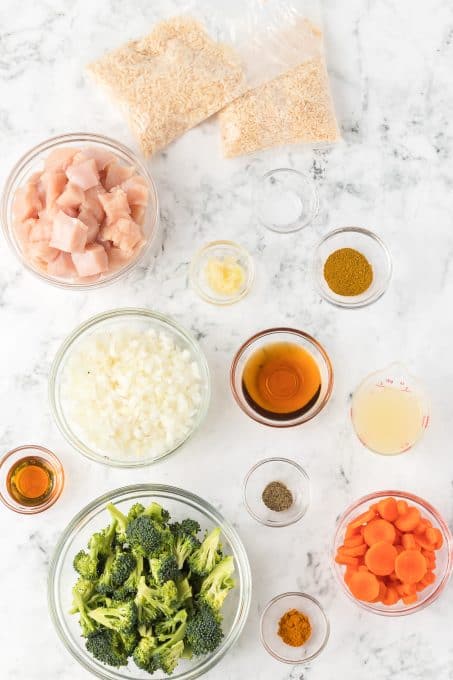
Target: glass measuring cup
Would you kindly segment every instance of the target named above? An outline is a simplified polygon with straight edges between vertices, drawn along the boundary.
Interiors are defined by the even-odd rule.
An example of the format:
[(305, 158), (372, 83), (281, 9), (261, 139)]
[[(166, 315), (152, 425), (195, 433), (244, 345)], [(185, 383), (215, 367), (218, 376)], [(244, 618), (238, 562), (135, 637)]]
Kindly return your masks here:
[(396, 455), (407, 451), (419, 441), (428, 426), (430, 418), (429, 401), (419, 381), (409, 373), (406, 367), (400, 363), (393, 363), (386, 368), (371, 374), (362, 381), (353, 393), (351, 408), (351, 418), (354, 429), (360, 441), (369, 449), (382, 455)]

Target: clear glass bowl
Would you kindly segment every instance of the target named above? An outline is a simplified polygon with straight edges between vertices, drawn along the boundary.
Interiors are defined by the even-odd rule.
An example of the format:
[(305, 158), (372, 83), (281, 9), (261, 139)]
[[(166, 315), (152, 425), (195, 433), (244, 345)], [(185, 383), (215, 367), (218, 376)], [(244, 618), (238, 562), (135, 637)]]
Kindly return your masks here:
[[(99, 135), (86, 133), (72, 133), (51, 138), (34, 147), (17, 162), (6, 181), (1, 202), (1, 218), (4, 235), (13, 252), (26, 269), (42, 280), (61, 288), (76, 290), (84, 290), (100, 287), (114, 282), (132, 270), (156, 245), (159, 228), (159, 206), (156, 186), (145, 165), (130, 149), (113, 139)], [(49, 153), (59, 147), (82, 147), (86, 145), (94, 146), (108, 151), (116, 156), (124, 163), (134, 165), (140, 174), (147, 180), (150, 196), (143, 226), (146, 242), (134, 258), (122, 268), (113, 272), (103, 275), (95, 281), (80, 283), (49, 275), (32, 266), (24, 256), (13, 227), (12, 209), (14, 197), (16, 190), (25, 183), (32, 174), (42, 169), (42, 165)]]
[[(452, 559), (453, 539), (449, 527), (437, 510), (430, 503), (414, 494), (402, 491), (390, 490), (385, 490), (372, 493), (359, 499), (347, 508), (338, 520), (333, 542), (332, 562), (334, 574), (340, 587), (350, 600), (363, 609), (379, 615), (388, 616), (398, 616), (411, 614), (426, 607), (437, 599), (449, 581), (453, 565)], [(436, 552), (437, 565), (435, 572), (437, 577), (435, 582), (419, 593), (419, 600), (413, 604), (407, 605), (402, 602), (389, 606), (379, 603), (370, 603), (358, 600), (352, 595), (343, 578), (345, 568), (335, 562), (335, 556), (339, 547), (343, 542), (347, 526), (353, 519), (369, 509), (369, 506), (389, 496), (406, 501), (410, 504), (418, 508), (422, 515), (431, 521), (432, 525), (441, 531), (443, 538), (443, 547)]]
[(255, 212), (261, 224), (272, 231), (280, 233), (291, 233), (299, 230), (309, 225), (317, 215), (319, 207), (318, 193), (312, 180), (304, 174), (291, 168), (280, 168), (271, 170), (258, 179), (255, 184), (253, 200)]
[[(322, 652), (328, 641), (330, 630), (328, 619), (320, 603), (313, 597), (307, 594), (298, 592), (288, 592), (275, 597), (266, 606), (262, 614), (260, 630), (262, 643), (266, 650), (276, 659), (281, 662), (291, 664), (301, 664), (310, 662)], [(303, 646), (295, 647), (285, 644), (278, 634), (279, 621), (286, 612), (291, 609), (295, 609), (306, 615), (309, 619), (312, 627), (312, 634)]]
[[(163, 485), (144, 484), (121, 488), (110, 492), (94, 500), (75, 516), (64, 531), (57, 545), (50, 566), (48, 581), (48, 600), (51, 616), (59, 636), (68, 651), (86, 670), (99, 678), (110, 680), (144, 680), (152, 676), (137, 668), (132, 661), (125, 667), (117, 669), (106, 666), (94, 659), (85, 649), (84, 640), (81, 636), (77, 616), (69, 614), (72, 598), (71, 590), (77, 577), (72, 565), (74, 555), (85, 546), (92, 533), (108, 525), (110, 516), (104, 507), (111, 501), (124, 513), (136, 502), (141, 502), (144, 506), (155, 500), (168, 510), (175, 521), (189, 517), (197, 520), (203, 530), (210, 530), (219, 525), (222, 531), (222, 541), (224, 553), (234, 555), (236, 586), (226, 599), (222, 612), (224, 637), (218, 649), (210, 655), (190, 660), (183, 660), (171, 677), (175, 680), (192, 680), (201, 676), (216, 665), (238, 639), (246, 622), (250, 607), (252, 585), (250, 568), (246, 552), (236, 531), (215, 508), (199, 497), (185, 490)], [(156, 671), (151, 678), (160, 680), (168, 676)]]
[[(282, 327), (263, 330), (250, 338), (239, 348), (232, 362), (230, 373), (230, 384), (234, 398), (242, 411), (255, 421), (268, 426), (279, 428), (293, 427), (306, 422), (317, 416), (327, 403), (331, 395), (333, 387), (333, 368), (328, 354), (317, 340), (303, 331), (295, 329)], [(242, 377), (245, 365), (254, 352), (264, 346), (279, 342), (286, 342), (299, 345), (311, 354), (315, 360), (319, 368), (321, 376), (321, 388), (317, 399), (310, 409), (301, 415), (289, 420), (277, 420), (263, 415), (252, 409), (245, 397), (242, 382)]]
[[(325, 300), (334, 305), (345, 308), (357, 308), (366, 306), (378, 300), (387, 290), (392, 275), (392, 262), (389, 250), (379, 236), (366, 229), (357, 227), (343, 227), (330, 232), (320, 241), (315, 250), (313, 265), (313, 275), (316, 286), (320, 294)], [(341, 248), (351, 248), (357, 250), (365, 256), (373, 269), (373, 279), (369, 288), (361, 294), (356, 296), (341, 296), (331, 290), (324, 277), (324, 265), (327, 259), (332, 253)]]
[[(44, 447), (37, 445), (23, 445), (12, 450), (5, 454), (0, 461), (0, 499), (6, 507), (20, 514), (37, 514), (51, 507), (59, 498), (62, 492), (64, 485), (64, 471), (60, 461), (54, 453)], [(21, 460), (31, 456), (43, 459), (51, 469), (54, 475), (53, 487), (46, 499), (39, 505), (31, 506), (23, 504), (13, 498), (8, 490), (8, 476), (11, 468)]]
[[(244, 501), (249, 514), (260, 523), (270, 527), (284, 527), (299, 521), (305, 514), (309, 506), (310, 500), (310, 492), (309, 477), (303, 468), (297, 462), (288, 459), (275, 457), (262, 460), (255, 464), (247, 474), (244, 483)], [(283, 483), (291, 492), (294, 502), (288, 510), (278, 512), (269, 509), (262, 500), (262, 494), (266, 486), (275, 481)]]
[[(170, 318), (150, 310), (135, 308), (123, 308), (99, 314), (93, 317), (75, 329), (58, 350), (49, 375), (49, 395), (51, 410), (56, 423), (66, 440), (78, 451), (92, 460), (116, 467), (132, 468), (149, 465), (171, 454), (188, 440), (200, 426), (207, 412), (210, 400), (210, 377), (207, 361), (198, 343), (192, 335)], [(64, 375), (68, 360), (81, 341), (91, 334), (104, 330), (126, 325), (143, 330), (152, 329), (163, 331), (173, 337), (178, 346), (189, 351), (199, 368), (200, 378), (201, 399), (198, 412), (186, 437), (160, 455), (136, 458), (119, 458), (109, 457), (108, 452), (96, 449), (82, 439), (76, 428), (72, 426), (63, 395), (63, 388)]]
[[(190, 280), (192, 285), (199, 296), (206, 301), (219, 306), (232, 304), (239, 301), (247, 295), (253, 283), (254, 277), (254, 266), (252, 258), (246, 250), (241, 246), (232, 241), (224, 240), (219, 240), (207, 244), (195, 254), (190, 267)], [(228, 295), (223, 295), (215, 292), (210, 286), (206, 276), (206, 267), (211, 258), (222, 260), (226, 258), (230, 258), (241, 266), (244, 271), (244, 282), (240, 288), (236, 293)]]

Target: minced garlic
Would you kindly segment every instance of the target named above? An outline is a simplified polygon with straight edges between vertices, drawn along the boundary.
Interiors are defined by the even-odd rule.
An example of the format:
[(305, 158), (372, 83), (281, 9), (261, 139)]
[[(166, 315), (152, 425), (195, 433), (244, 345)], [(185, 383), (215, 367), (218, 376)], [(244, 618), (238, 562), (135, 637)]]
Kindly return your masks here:
[(243, 266), (232, 256), (227, 256), (221, 259), (213, 257), (209, 259), (205, 268), (205, 274), (207, 283), (213, 292), (219, 295), (229, 296), (233, 296), (238, 294), (244, 286), (246, 275)]

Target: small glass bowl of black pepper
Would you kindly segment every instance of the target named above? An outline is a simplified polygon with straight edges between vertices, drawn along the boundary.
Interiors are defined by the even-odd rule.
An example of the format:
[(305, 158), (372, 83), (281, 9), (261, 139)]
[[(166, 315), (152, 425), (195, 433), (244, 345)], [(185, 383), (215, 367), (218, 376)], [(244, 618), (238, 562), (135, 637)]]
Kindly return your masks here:
[(293, 460), (277, 457), (272, 457), (260, 461), (253, 466), (247, 474), (244, 481), (244, 502), (250, 515), (261, 524), (271, 527), (284, 527), (299, 521), (305, 514), (309, 506), (310, 498), (310, 490), (309, 477), (303, 468)]

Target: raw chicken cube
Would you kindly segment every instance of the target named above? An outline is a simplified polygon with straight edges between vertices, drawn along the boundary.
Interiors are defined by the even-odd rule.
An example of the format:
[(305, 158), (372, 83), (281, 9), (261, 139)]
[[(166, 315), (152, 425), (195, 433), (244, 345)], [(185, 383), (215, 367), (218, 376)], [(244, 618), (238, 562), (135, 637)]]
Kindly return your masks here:
[(46, 171), (65, 171), (67, 167), (71, 164), (74, 157), (78, 150), (75, 148), (65, 147), (61, 147), (56, 149), (50, 153), (45, 162), (44, 166)]
[(139, 205), (132, 205), (131, 208), (131, 217), (133, 221), (142, 226), (143, 226), (145, 220), (146, 208), (145, 206)]
[(13, 215), (16, 220), (21, 221), (31, 217), (37, 218), (38, 212), (43, 208), (43, 204), (38, 192), (38, 185), (34, 183), (27, 183), (26, 185), (17, 189), (14, 197), (13, 210)]
[(66, 174), (69, 180), (85, 191), (95, 186), (99, 183), (99, 174), (97, 170), (95, 159), (90, 159), (79, 163), (70, 165), (66, 170)]
[(83, 277), (96, 275), (107, 271), (109, 266), (107, 254), (102, 245), (98, 243), (94, 243), (87, 246), (84, 252), (76, 253), (72, 253), (72, 259), (79, 276)]
[(53, 247), (63, 251), (73, 253), (83, 251), (87, 241), (88, 227), (77, 218), (73, 218), (60, 211), (56, 216), (53, 222), (52, 234), (50, 244)]
[(99, 199), (105, 211), (108, 223), (112, 223), (116, 221), (120, 218), (128, 218), (130, 215), (130, 209), (126, 194), (124, 190), (120, 188), (116, 188), (108, 193), (103, 194), (99, 194)]
[(44, 190), (45, 202), (45, 206), (52, 206), (63, 191), (67, 182), (67, 177), (63, 171), (44, 171), (41, 177), (41, 183)]
[(95, 241), (99, 232), (100, 226), (95, 214), (88, 209), (84, 204), (79, 213), (78, 217), (88, 228), (87, 239), (87, 243)]
[(26, 245), (25, 251), (28, 257), (30, 257), (34, 262), (38, 264), (43, 262), (47, 263), (53, 260), (57, 257), (59, 253), (58, 249), (52, 247), (45, 241), (39, 241), (34, 243), (30, 242), (27, 247)]
[(134, 166), (125, 166), (115, 161), (111, 163), (107, 166), (104, 183), (103, 181), (104, 186), (108, 191), (114, 187), (117, 187), (130, 178), (131, 178), (135, 171)]
[(96, 217), (99, 223), (103, 220), (105, 216), (105, 212), (99, 198), (100, 195), (106, 193), (102, 185), (99, 185), (90, 189), (85, 192), (85, 197), (84, 206), (93, 213)]
[(135, 247), (143, 240), (143, 234), (140, 226), (138, 225), (129, 218), (121, 218), (113, 223), (104, 225), (101, 231), (101, 238), (104, 240), (109, 240), (116, 246), (127, 253), (131, 253)]
[(133, 254), (124, 251), (117, 247), (113, 246), (108, 249), (109, 271), (116, 271), (122, 268), (129, 263), (133, 256)]
[(70, 254), (65, 252), (60, 252), (55, 259), (48, 263), (47, 271), (49, 275), (54, 276), (65, 278), (70, 278), (75, 277), (77, 273), (73, 263), (72, 258)]
[(29, 243), (30, 239), (30, 234), (31, 230), (38, 221), (37, 219), (33, 218), (29, 218), (22, 222), (14, 222), (14, 230), (17, 238), (23, 249)]
[(93, 147), (95, 146), (82, 149), (82, 153), (88, 158), (92, 158), (96, 161), (96, 165), (99, 172), (105, 169), (108, 164), (116, 160), (115, 155), (108, 151), (100, 147)]
[(83, 201), (85, 196), (84, 192), (78, 185), (73, 183), (74, 182), (69, 181), (66, 186), (63, 192), (57, 200), (57, 204), (64, 212), (67, 209), (75, 209), (79, 207)]
[(131, 206), (136, 205), (147, 206), (148, 202), (148, 188), (146, 180), (142, 176), (135, 175), (121, 184), (121, 186), (126, 192), (128, 201)]
[(39, 219), (35, 220), (35, 224), (31, 227), (29, 234), (29, 240), (31, 243), (45, 241), (49, 244), (52, 234), (52, 224), (49, 220), (45, 219)]

